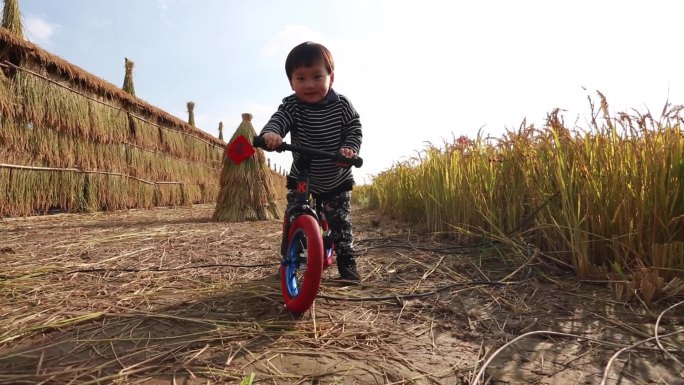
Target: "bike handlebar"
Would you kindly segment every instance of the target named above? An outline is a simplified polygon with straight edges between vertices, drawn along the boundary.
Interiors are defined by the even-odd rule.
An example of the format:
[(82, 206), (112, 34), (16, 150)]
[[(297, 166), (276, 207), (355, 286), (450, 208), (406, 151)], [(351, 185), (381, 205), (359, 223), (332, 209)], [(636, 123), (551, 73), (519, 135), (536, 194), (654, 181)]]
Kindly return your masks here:
[(363, 165), (363, 159), (359, 157), (349, 158), (345, 157), (339, 153), (331, 153), (307, 147), (288, 144), (284, 142), (277, 149), (273, 150), (268, 148), (262, 136), (254, 136), (252, 143), (253, 147), (260, 148), (267, 151), (284, 151), (284, 150), (301, 153), (321, 158), (333, 160), (337, 163), (346, 164), (350, 164), (358, 168)]

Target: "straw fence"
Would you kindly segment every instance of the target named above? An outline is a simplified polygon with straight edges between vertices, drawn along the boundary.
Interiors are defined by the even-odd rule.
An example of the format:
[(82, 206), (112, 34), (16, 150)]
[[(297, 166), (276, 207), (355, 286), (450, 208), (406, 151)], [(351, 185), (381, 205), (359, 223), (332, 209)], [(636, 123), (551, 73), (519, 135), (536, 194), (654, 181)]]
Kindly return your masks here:
[(215, 202), (219, 189), (218, 183), (225, 143), (161, 110), (12, 34), (5, 29), (0, 28), (0, 216), (23, 216), (58, 211), (74, 212), (184, 205)]

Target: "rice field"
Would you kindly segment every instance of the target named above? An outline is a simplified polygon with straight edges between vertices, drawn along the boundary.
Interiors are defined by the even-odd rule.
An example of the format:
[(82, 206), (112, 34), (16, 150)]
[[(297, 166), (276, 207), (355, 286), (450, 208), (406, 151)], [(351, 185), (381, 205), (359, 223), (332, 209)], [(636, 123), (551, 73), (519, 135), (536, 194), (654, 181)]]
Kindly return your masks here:
[(659, 118), (649, 113), (611, 113), (606, 99), (600, 92), (597, 105), (591, 105), (591, 120), (587, 128), (569, 128), (558, 110), (550, 113), (544, 126), (538, 127), (524, 123), (517, 130), (508, 132), (503, 138), (459, 138), (441, 147), (430, 146), (413, 159), (406, 161), (379, 175), (364, 190), (362, 199), (368, 206), (394, 218), (425, 225), (428, 231), (448, 234), (458, 240), (495, 239), (511, 244), (515, 252), (507, 257), (513, 260), (525, 260), (530, 255), (573, 273), (579, 278), (604, 282), (611, 286), (618, 300), (639, 300), (648, 306), (660, 299), (684, 295), (684, 145), (682, 106), (667, 106)]

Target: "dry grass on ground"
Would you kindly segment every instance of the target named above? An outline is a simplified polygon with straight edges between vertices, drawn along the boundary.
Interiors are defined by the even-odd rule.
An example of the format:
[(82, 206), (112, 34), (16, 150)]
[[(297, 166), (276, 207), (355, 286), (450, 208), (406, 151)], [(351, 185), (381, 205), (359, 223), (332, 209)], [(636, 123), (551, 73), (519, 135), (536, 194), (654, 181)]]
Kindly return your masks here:
[[(190, 384), (239, 383), (254, 373), (254, 384), (469, 384), (493, 352), (524, 333), (540, 330), (571, 334), (577, 337), (546, 333), (527, 336), (505, 347), (487, 366), (486, 379), (492, 384), (573, 384), (600, 383), (609, 360), (619, 349), (653, 336), (657, 317), (674, 302), (663, 301), (648, 309), (637, 303), (617, 303), (602, 284), (580, 283), (570, 276), (540, 277), (535, 260), (523, 267), (503, 263), (504, 246), (495, 244), (470, 247), (422, 235), (406, 226), (356, 208), (354, 214), (363, 285), (343, 288), (329, 279), (337, 272), (328, 269), (319, 298), (311, 311), (297, 318), (283, 310), (276, 273), (280, 222), (219, 223), (211, 221), (212, 205), (179, 208), (7, 219), (0, 221), (0, 257), (4, 267), (0, 274), (0, 384)], [(607, 384), (675, 384), (682, 383), (682, 334), (661, 338), (666, 353), (650, 342), (621, 353), (610, 364)], [(674, 307), (661, 316), (659, 335), (683, 330), (684, 314), (682, 307)]]

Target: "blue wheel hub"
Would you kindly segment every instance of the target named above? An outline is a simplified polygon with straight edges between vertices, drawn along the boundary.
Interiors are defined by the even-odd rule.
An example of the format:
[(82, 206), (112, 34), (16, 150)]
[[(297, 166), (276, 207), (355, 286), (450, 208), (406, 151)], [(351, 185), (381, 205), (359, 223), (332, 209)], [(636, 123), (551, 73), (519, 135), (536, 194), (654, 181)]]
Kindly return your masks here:
[(299, 287), (297, 273), (302, 267), (302, 255), (305, 255), (305, 248), (303, 247), (305, 239), (304, 233), (301, 231), (297, 231), (294, 235), (290, 242), (286, 257), (283, 259), (282, 264), (285, 271), (286, 283), (289, 295), (293, 298), (299, 294)]

